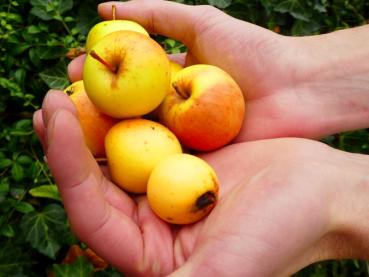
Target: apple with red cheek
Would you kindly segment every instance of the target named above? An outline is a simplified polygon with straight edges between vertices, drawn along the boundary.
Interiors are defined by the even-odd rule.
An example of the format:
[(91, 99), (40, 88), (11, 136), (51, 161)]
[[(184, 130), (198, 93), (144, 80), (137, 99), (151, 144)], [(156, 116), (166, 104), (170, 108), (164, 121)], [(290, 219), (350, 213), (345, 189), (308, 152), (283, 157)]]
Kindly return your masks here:
[(85, 142), (94, 157), (99, 158), (103, 158), (106, 156), (104, 143), (105, 137), (108, 132), (112, 126), (116, 124), (118, 120), (107, 115), (103, 113), (92, 103), (88, 97), (84, 88), (84, 85), (82, 80), (70, 84), (64, 91), (66, 93), (70, 96), (70, 98), (75, 105), (77, 110), (79, 119), (84, 136)]
[(218, 149), (232, 141), (238, 134), (242, 126), (245, 114), (245, 101), (241, 89), (229, 74), (216, 66), (201, 64), (186, 67), (177, 72), (172, 83), (172, 88), (159, 107), (159, 120), (166, 126), (176, 135), (183, 145), (191, 149), (201, 151), (212, 151)]

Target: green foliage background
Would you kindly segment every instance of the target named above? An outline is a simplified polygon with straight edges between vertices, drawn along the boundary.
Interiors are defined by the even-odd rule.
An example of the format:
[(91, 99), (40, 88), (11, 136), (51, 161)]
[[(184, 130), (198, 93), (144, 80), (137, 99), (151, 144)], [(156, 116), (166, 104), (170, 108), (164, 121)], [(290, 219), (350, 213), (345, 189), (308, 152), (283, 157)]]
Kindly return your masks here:
[[(66, 73), (66, 66), (68, 62), (66, 55), (69, 50), (83, 47), (89, 28), (99, 20), (96, 11), (98, 1), (88, 0), (77, 1), (69, 0), (11, 0), (1, 1), (0, 8), (0, 276), (45, 276), (51, 269), (58, 276), (122, 276), (112, 268), (96, 273), (88, 261), (80, 259), (71, 265), (59, 265), (70, 245), (79, 242), (70, 231), (64, 210), (55, 185), (43, 158), (43, 154), (32, 128), (32, 113), (40, 107), (44, 96), (49, 88), (65, 88), (69, 82)], [(365, 0), (201, 0), (176, 0), (180, 2), (190, 4), (211, 4), (238, 18), (260, 25), (283, 34), (296, 36), (323, 33), (368, 23), (369, 16), (369, 1)], [(310, 266), (299, 272), (295, 276), (368, 276), (368, 266), (364, 261), (329, 261)], [(329, 136), (323, 140), (327, 143), (342, 150), (368, 154), (369, 130), (361, 130)], [(184, 49), (178, 42), (164, 38), (157, 38), (168, 52), (178, 52)]]

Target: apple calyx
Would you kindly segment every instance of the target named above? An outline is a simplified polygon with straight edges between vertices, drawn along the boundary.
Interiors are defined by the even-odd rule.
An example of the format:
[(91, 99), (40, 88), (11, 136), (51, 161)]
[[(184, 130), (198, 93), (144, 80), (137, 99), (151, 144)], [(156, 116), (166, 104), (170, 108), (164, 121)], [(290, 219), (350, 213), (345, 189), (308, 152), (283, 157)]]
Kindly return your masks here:
[(207, 191), (197, 198), (195, 205), (195, 209), (196, 211), (201, 210), (209, 206), (213, 205), (216, 201), (217, 198), (213, 191)]
[(185, 89), (181, 89), (181, 88), (175, 81), (174, 83), (173, 81), (172, 86), (177, 94), (181, 97), (186, 100), (187, 99), (191, 96), (191, 94), (189, 90)]
[(119, 68), (109, 63), (98, 55), (93, 49), (90, 53), (91, 57), (92, 57), (97, 60), (105, 66), (113, 73), (117, 73), (118, 69)]

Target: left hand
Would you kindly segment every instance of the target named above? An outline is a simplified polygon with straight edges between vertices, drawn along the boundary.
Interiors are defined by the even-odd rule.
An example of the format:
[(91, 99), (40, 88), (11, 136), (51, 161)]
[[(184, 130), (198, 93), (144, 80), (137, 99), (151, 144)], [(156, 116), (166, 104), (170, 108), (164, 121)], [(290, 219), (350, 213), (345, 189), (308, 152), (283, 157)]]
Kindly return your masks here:
[(315, 261), (338, 258), (369, 258), (368, 227), (367, 221), (369, 189), (367, 178), (368, 157), (340, 152), (318, 142), (301, 139), (277, 139), (233, 144), (215, 152), (201, 155), (215, 170), (220, 180), (220, 197), (219, 202), (208, 217), (192, 225), (174, 226), (161, 220), (152, 213), (145, 196), (128, 195), (108, 180), (101, 171), (85, 144), (74, 106), (66, 94), (54, 91), (47, 94), (41, 110), (34, 114), (34, 127), (43, 144), (49, 166), (60, 191), (72, 228), (77, 236), (103, 258), (126, 274), (137, 276), (163, 276), (173, 272), (173, 276), (283, 276), (290, 274)]

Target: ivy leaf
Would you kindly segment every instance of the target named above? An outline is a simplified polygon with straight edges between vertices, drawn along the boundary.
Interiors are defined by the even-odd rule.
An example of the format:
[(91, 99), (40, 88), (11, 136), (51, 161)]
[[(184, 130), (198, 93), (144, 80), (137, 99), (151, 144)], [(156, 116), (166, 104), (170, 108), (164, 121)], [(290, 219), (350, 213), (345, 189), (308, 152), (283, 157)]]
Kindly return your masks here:
[(9, 159), (5, 158), (6, 159), (1, 159), (0, 162), (0, 169), (3, 169), (10, 166), (12, 163), (13, 162)]
[(97, 12), (96, 5), (96, 1), (92, 0), (85, 0), (83, 2), (79, 8), (78, 12), (78, 16), (76, 19), (76, 27), (81, 34), (86, 35), (87, 35), (92, 26), (99, 22), (101, 20), (98, 15)]
[(217, 7), (223, 9), (228, 7), (232, 4), (232, 0), (208, 0), (208, 2), (209, 4)]
[(61, 201), (61, 199), (56, 185), (44, 185), (40, 186), (30, 189), (29, 192), (33, 197), (47, 198), (56, 200)]
[(20, 212), (25, 214), (30, 212), (34, 211), (34, 207), (30, 204), (26, 202), (22, 201), (20, 202), (19, 202), (15, 205), (15, 209)]
[(92, 276), (94, 269), (92, 264), (83, 257), (82, 256), (77, 258), (75, 262), (71, 264), (59, 264), (61, 265), (54, 264), (53, 267), (53, 272), (54, 270), (55, 277), (67, 277), (88, 276)]
[(44, 46), (40, 47), (37, 47), (35, 50), (37, 55), (41, 60), (54, 59), (62, 57), (64, 57), (64, 56), (68, 51), (65, 47), (61, 46)]
[(60, 16), (66, 11), (70, 10), (73, 6), (73, 0), (31, 0), (32, 8), (30, 12), (34, 15), (46, 21), (53, 19), (56, 16)]
[(47, 69), (41, 72), (39, 75), (44, 82), (52, 89), (63, 89), (69, 85), (69, 81), (67, 75), (67, 70), (65, 62), (62, 60), (56, 64), (56, 66), (50, 69)]
[(51, 258), (55, 259), (56, 255), (60, 248), (63, 242), (62, 239), (64, 237), (68, 227), (65, 213), (63, 209), (60, 205), (52, 204), (45, 208), (40, 212), (35, 211), (24, 215), (22, 219), (21, 226), (22, 229), (25, 234), (25, 239), (36, 249), (41, 253)]
[[(54, 17), (48, 13), (44, 8), (39, 6), (35, 6), (31, 9), (30, 13), (40, 18), (45, 21), (50, 20)], [(32, 0), (31, 3), (33, 2)]]
[(7, 224), (6, 225), (2, 225), (4, 226), (0, 228), (0, 235), (2, 235), (6, 237), (10, 237), (8, 238), (14, 237), (15, 233), (14, 230), (11, 225)]
[(13, 163), (11, 170), (11, 172), (12, 176), (15, 181), (19, 181), (23, 179), (24, 175), (24, 171), (22, 166), (17, 163)]
[(281, 1), (275, 8), (274, 6), (274, 10), (281, 13), (287, 13), (291, 14), (294, 18), (299, 19), (304, 21), (308, 21), (310, 18), (309, 14), (306, 11), (306, 7), (303, 1), (301, 0), (284, 0), (286, 1)]
[(35, 262), (31, 261), (29, 257), (23, 249), (14, 243), (13, 239), (8, 239), (4, 240), (0, 240), (0, 277), (11, 276), (27, 276), (22, 274)]

